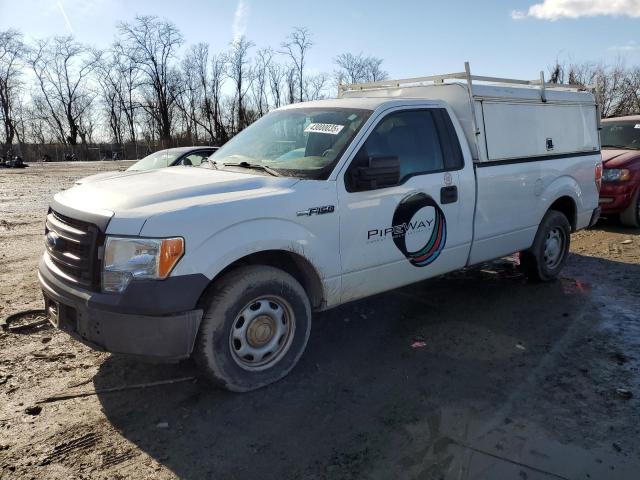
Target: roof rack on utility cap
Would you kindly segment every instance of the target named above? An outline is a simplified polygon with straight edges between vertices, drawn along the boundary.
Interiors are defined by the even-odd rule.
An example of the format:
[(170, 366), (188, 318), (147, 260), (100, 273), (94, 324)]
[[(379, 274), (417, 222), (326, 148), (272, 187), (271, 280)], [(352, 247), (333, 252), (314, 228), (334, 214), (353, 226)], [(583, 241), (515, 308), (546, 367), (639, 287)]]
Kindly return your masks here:
[(549, 83), (545, 81), (544, 71), (540, 71), (540, 78), (535, 80), (524, 80), (485, 76), (473, 75), (471, 74), (469, 62), (465, 62), (465, 71), (461, 72), (393, 80), (385, 80), (374, 82), (365, 83), (343, 84), (340, 82), (338, 89), (339, 98), (344, 93), (350, 91), (358, 91), (380, 89), (397, 88), (405, 86), (415, 86), (427, 84), (437, 85), (447, 83), (448, 80), (464, 80), (471, 94), (472, 89), (472, 85), (474, 81), (515, 86), (520, 86), (539, 87), (542, 100), (546, 101), (545, 89), (588, 91), (597, 89), (592, 85), (578, 85)]

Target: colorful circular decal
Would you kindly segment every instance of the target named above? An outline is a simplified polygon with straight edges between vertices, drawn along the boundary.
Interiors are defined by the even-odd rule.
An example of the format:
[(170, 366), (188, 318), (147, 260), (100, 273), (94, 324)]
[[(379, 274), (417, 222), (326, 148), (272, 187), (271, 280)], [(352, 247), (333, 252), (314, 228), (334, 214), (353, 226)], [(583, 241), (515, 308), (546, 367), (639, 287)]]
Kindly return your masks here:
[(393, 240), (396, 246), (410, 262), (412, 264), (417, 267), (423, 267), (428, 265), (436, 260), (444, 248), (446, 241), (446, 220), (444, 215), (438, 204), (430, 197), (423, 193), (415, 193), (402, 200), (396, 208), (394, 213), (392, 225), (410, 225), (412, 219), (417, 212), (425, 207), (432, 207), (434, 210), (434, 218), (430, 236), (426, 243), (420, 248), (414, 251), (408, 251), (406, 239), (407, 228), (402, 229), (401, 234), (394, 235)]

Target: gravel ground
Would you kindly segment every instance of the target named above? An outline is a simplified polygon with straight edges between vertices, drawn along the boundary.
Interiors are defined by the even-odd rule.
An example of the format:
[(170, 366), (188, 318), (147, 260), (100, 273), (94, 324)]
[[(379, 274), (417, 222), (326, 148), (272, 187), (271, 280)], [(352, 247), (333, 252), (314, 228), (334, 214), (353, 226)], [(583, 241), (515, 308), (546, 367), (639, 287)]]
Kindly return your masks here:
[[(545, 285), (528, 284), (509, 261), (496, 262), (404, 288), (316, 315), (308, 349), (293, 373), (277, 384), (253, 393), (238, 395), (212, 389), (206, 382), (195, 380), (192, 364), (151, 365), (92, 351), (47, 326), (24, 333), (0, 333), (0, 478), (66, 479), (86, 478), (337, 479), (464, 479), (636, 479), (640, 470), (640, 374), (640, 232), (606, 223), (574, 235), (571, 256), (561, 281)], [(127, 165), (121, 162), (34, 165), (23, 171), (0, 171), (0, 317), (42, 306), (35, 269), (43, 247), (43, 220), (50, 197), (78, 177)], [(173, 379), (181, 382), (143, 388), (119, 388)]]

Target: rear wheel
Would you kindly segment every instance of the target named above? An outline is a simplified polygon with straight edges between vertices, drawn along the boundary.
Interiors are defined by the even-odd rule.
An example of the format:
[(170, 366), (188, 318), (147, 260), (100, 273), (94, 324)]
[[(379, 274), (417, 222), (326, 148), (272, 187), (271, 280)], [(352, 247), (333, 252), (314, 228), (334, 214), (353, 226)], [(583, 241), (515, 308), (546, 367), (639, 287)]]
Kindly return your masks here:
[(571, 227), (566, 217), (560, 212), (550, 210), (545, 215), (537, 231), (532, 247), (525, 251), (521, 252), (521, 268), (530, 280), (546, 282), (556, 280), (565, 263), (569, 252)]
[(622, 223), (626, 226), (634, 228), (640, 228), (640, 187), (636, 189), (636, 190), (631, 203), (627, 209), (620, 215), (620, 219)]
[(205, 311), (194, 349), (194, 358), (203, 373), (216, 384), (229, 390), (241, 392), (253, 390), (277, 381), (289, 373), (304, 352), (311, 328), (311, 310), (308, 298), (303, 288), (292, 276), (281, 270), (268, 266), (257, 265), (242, 267), (232, 271), (215, 283), (203, 302)]

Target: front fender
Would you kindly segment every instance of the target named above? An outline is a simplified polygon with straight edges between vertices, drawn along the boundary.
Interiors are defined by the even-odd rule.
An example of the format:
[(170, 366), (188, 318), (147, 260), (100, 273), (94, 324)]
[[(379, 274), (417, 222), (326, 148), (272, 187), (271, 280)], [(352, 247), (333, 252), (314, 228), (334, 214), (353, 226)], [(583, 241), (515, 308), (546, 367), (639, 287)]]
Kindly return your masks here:
[(185, 255), (176, 268), (173, 275), (184, 275), (198, 272), (203, 273), (212, 280), (225, 268), (234, 262), (253, 253), (269, 250), (280, 250), (293, 252), (303, 257), (312, 264), (323, 281), (339, 275), (339, 257), (336, 253), (337, 233), (335, 240), (321, 239), (313, 231), (294, 221), (274, 218), (263, 218), (237, 223), (217, 232)]

